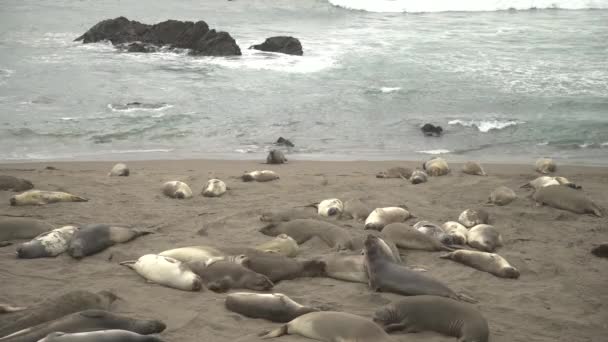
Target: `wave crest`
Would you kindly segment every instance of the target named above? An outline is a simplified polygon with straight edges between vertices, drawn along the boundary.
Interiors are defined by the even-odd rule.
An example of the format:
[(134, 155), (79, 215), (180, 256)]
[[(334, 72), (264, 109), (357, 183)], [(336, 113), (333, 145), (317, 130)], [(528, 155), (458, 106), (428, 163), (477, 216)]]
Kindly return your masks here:
[(523, 121), (511, 120), (471, 120), (467, 121), (461, 120), (452, 120), (447, 123), (450, 125), (460, 125), (466, 127), (473, 127), (477, 128), (481, 132), (486, 133), (492, 130), (500, 130), (512, 126), (514, 126), (525, 123)]

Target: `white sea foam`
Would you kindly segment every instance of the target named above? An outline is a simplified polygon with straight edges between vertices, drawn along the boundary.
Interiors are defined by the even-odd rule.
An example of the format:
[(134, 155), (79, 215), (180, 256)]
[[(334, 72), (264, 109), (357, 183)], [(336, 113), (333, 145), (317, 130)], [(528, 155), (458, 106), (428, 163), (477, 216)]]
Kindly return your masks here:
[(608, 142), (604, 142), (603, 144), (602, 142), (600, 146), (604, 147), (608, 147)]
[(513, 126), (525, 123), (523, 121), (511, 120), (471, 120), (467, 121), (461, 120), (452, 120), (447, 123), (450, 125), (459, 125), (467, 127), (473, 127), (477, 128), (481, 132), (486, 133), (492, 130), (500, 130), (512, 126)]
[(402, 87), (381, 87), (380, 90), (383, 93), (389, 93), (396, 92), (402, 89), (400, 88)]
[(450, 0), (328, 0), (332, 5), (348, 9), (372, 12), (408, 12), (412, 13), (429, 12), (464, 11), (468, 12), (477, 11), (523, 10), (536, 9), (604, 9), (608, 8), (608, 0), (462, 0), (458, 1)]
[[(144, 104), (143, 103), (140, 105), (132, 105), (126, 104), (128, 105), (116, 104), (108, 104), (108, 108), (114, 112), (124, 112), (128, 113), (140, 111), (152, 111), (156, 112), (165, 110), (174, 106), (170, 104), (160, 104), (156, 105)], [(161, 113), (154, 116), (155, 117), (162, 117), (164, 114)]]
[(430, 150), (416, 151), (416, 153), (428, 154), (435, 155), (442, 154), (446, 154), (451, 153), (451, 151), (446, 149), (437, 149), (435, 150)]

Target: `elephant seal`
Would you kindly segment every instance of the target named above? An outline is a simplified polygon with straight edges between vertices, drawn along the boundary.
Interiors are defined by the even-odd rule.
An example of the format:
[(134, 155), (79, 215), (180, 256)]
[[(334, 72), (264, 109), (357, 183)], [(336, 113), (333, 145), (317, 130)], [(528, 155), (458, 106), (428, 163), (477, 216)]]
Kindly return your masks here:
[(459, 215), (458, 222), (467, 228), (470, 228), (476, 225), (489, 223), (489, 214), (485, 210), (481, 209), (467, 209)]
[(17, 248), (16, 252), (18, 258), (32, 258), (53, 257), (65, 252), (68, 248), (70, 241), (75, 233), (80, 228), (75, 226), (64, 226), (41, 234), (30, 241), (22, 244)]
[(290, 208), (288, 209), (276, 209), (263, 211), (260, 217), (260, 221), (265, 222), (275, 222), (288, 221), (296, 219), (300, 219), (315, 218), (318, 216), (317, 212), (312, 210), (312, 208)]
[(30, 239), (52, 230), (56, 228), (52, 225), (38, 219), (15, 217), (0, 217), (0, 243), (5, 242), (4, 245), (10, 245), (9, 241), (21, 239)]
[(52, 203), (65, 202), (87, 202), (88, 199), (70, 194), (65, 192), (51, 191), (32, 190), (28, 190), (20, 194), (15, 195), (11, 197), (9, 201), (11, 206), (38, 205), (44, 205)]
[(468, 231), (467, 238), (468, 244), (472, 247), (482, 251), (489, 252), (493, 252), (497, 248), (502, 246), (502, 237), (496, 228), (491, 225), (484, 224), (480, 224), (473, 227)]
[(435, 157), (430, 159), (423, 164), (423, 170), (430, 176), (440, 176), (447, 175), (450, 171), (448, 164), (443, 158)]
[(0, 314), (10, 313), (15, 312), (21, 311), (26, 309), (26, 307), (20, 307), (9, 304), (4, 303), (0, 303)]
[(535, 191), (532, 197), (538, 204), (544, 205), (548, 205), (554, 208), (565, 210), (579, 214), (591, 214), (599, 217), (603, 217), (602, 209), (590, 199), (586, 197), (584, 193), (573, 189), (569, 187), (553, 185), (544, 187), (543, 187)]
[(319, 277), (324, 275), (326, 271), (326, 265), (324, 261), (320, 260), (305, 260), (289, 258), (280, 255), (272, 254), (259, 254), (245, 253), (247, 258), (243, 260), (242, 265), (255, 272), (264, 275), (274, 283), (284, 280), (289, 280), (304, 277)]
[(225, 301), (225, 307), (229, 310), (251, 318), (262, 318), (273, 322), (284, 323), (288, 322), (302, 315), (312, 312), (318, 312), (319, 310), (314, 308), (301, 305), (282, 293), (262, 294), (257, 293), (237, 292), (228, 294)]
[(403, 222), (412, 217), (411, 213), (407, 210), (403, 208), (399, 207), (386, 207), (384, 208), (378, 208), (373, 211), (367, 218), (365, 222), (365, 229), (371, 229), (381, 231), (387, 225), (392, 223), (396, 223)]
[(416, 229), (422, 233), (440, 241), (444, 240), (446, 234), (443, 228), (431, 222), (427, 221), (420, 221), (414, 224), (413, 228)]
[(415, 229), (414, 228), (402, 223), (393, 223), (388, 225), (383, 229), (382, 234), (386, 239), (393, 242), (398, 247), (404, 249), (424, 250), (431, 251), (453, 251), (453, 249), (443, 244), (438, 240)]
[(436, 126), (432, 124), (428, 123), (425, 123), (421, 128), (421, 130), (425, 136), (434, 137), (438, 137), (442, 135), (443, 129), (442, 127), (438, 125)]
[(447, 245), (467, 245), (467, 240), (468, 230), (463, 225), (458, 222), (452, 221), (448, 221), (443, 224), (442, 227), (446, 233), (441, 242)]
[(245, 182), (255, 181), (258, 182), (266, 182), (275, 180), (280, 179), (279, 175), (275, 172), (270, 170), (265, 170), (257, 171), (258, 170), (250, 172), (245, 172), (241, 177), (241, 179)]
[(65, 293), (56, 297), (49, 298), (35, 305), (30, 306), (24, 310), (7, 315), (11, 319), (4, 324), (0, 324), (0, 336), (5, 336), (27, 328), (58, 319), (64, 316), (77, 312), (90, 309), (109, 310), (112, 304), (119, 297), (108, 291), (103, 291), (96, 293), (80, 290)]
[(186, 291), (200, 291), (202, 288), (202, 279), (197, 275), (184, 263), (176, 259), (170, 257), (151, 254), (147, 254), (136, 260), (120, 262), (120, 265), (126, 266), (132, 269), (141, 276), (150, 282), (159, 284), (165, 286)]
[(344, 209), (340, 218), (343, 219), (353, 219), (359, 222), (364, 222), (371, 213), (375, 208), (371, 205), (365, 202), (360, 199), (350, 199), (344, 202)]
[(582, 186), (576, 184), (571, 182), (567, 178), (559, 176), (554, 177), (554, 178), (560, 185), (564, 185), (574, 189), (582, 189)]
[(412, 170), (408, 168), (400, 167), (394, 167), (390, 168), (386, 171), (384, 171), (377, 173), (376, 178), (397, 178), (406, 179), (406, 180), (410, 178), (412, 174)]
[(467, 296), (455, 293), (450, 288), (433, 278), (411, 270), (388, 259), (386, 252), (379, 241), (378, 237), (369, 234), (365, 241), (364, 251), (365, 259), (365, 264), (369, 280), (368, 285), (371, 290), (377, 292), (389, 292), (409, 296), (423, 295), (425, 294), (446, 297), (471, 302), (476, 302), (475, 300)]
[(190, 187), (186, 183), (179, 181), (171, 181), (164, 183), (161, 189), (163, 194), (171, 198), (183, 199), (192, 198), (192, 191)]
[(295, 257), (297, 254), (299, 249), (298, 244), (294, 239), (289, 236), (285, 234), (279, 234), (272, 240), (259, 245), (254, 248), (265, 252), (274, 253), (285, 256), (290, 257)]
[(82, 227), (74, 233), (67, 249), (68, 254), (74, 258), (79, 259), (102, 251), (118, 243), (124, 243), (132, 240), (140, 236), (151, 234), (154, 232), (147, 230), (108, 225), (109, 224), (90, 224)]
[(162, 342), (164, 341), (155, 336), (143, 335), (126, 330), (114, 329), (102, 330), (87, 332), (73, 333), (70, 334), (62, 332), (54, 332), (48, 335), (43, 339), (39, 340), (39, 342), (118, 342), (116, 341), (125, 342)]
[(118, 163), (113, 166), (113, 167), (109, 173), (108, 176), (128, 176), (130, 175), (130, 171), (126, 164), (122, 163)]
[(126, 330), (142, 334), (151, 334), (158, 333), (164, 330), (166, 326), (163, 322), (156, 320), (141, 320), (115, 314), (101, 310), (86, 310), (67, 315), (57, 319), (26, 328), (0, 339), (3, 342), (28, 342), (39, 341), (51, 333), (56, 332), (75, 333), (111, 329), (117, 329)]
[(268, 155), (266, 159), (266, 163), (269, 164), (281, 164), (289, 162), (281, 150), (271, 150)]
[(553, 185), (560, 185), (560, 184), (556, 179), (555, 177), (545, 176), (540, 176), (542, 177), (538, 177), (531, 181), (521, 186), (521, 188), (533, 188), (537, 190), (542, 187)]
[(212, 179), (207, 182), (207, 183), (203, 189), (201, 194), (206, 197), (218, 197), (222, 195), (226, 192), (227, 188), (226, 184), (222, 181), (218, 179)]
[(190, 246), (186, 247), (182, 247), (164, 251), (157, 255), (170, 257), (180, 261), (186, 263), (194, 261), (206, 262), (210, 259), (216, 257), (220, 257), (226, 254), (214, 247), (208, 246)]
[(556, 171), (556, 165), (552, 158), (543, 157), (536, 160), (535, 165), (535, 170), (540, 173), (545, 174), (551, 173)]
[(266, 291), (270, 290), (274, 287), (274, 283), (264, 275), (255, 272), (241, 265), (231, 262), (221, 260), (214, 262), (209, 265), (204, 264), (200, 262), (191, 262), (186, 265), (201, 278), (203, 282), (209, 290), (216, 292), (225, 292), (231, 289), (248, 289), (258, 291)]
[(603, 243), (599, 245), (592, 248), (591, 253), (596, 256), (599, 257), (608, 258), (608, 243)]
[(294, 334), (321, 341), (334, 342), (393, 342), (394, 340), (381, 328), (376, 324), (370, 320), (360, 316), (343, 312), (322, 311), (308, 313), (298, 317), (284, 325), (274, 330), (261, 332), (259, 335), (263, 339), (273, 338), (285, 335)]
[(352, 238), (346, 229), (325, 221), (310, 219), (298, 219), (287, 222), (272, 223), (260, 229), (261, 233), (271, 236), (276, 236), (280, 234), (285, 234), (291, 237), (300, 245), (311, 239), (315, 236), (321, 239), (330, 247), (339, 250), (352, 249)]
[(0, 189), (5, 191), (10, 190), (16, 192), (20, 192), (28, 190), (33, 189), (34, 186), (31, 181), (28, 180), (6, 175), (0, 175)]
[(497, 254), (477, 251), (465, 250), (460, 250), (441, 255), (440, 258), (453, 260), (482, 271), (490, 273), (498, 277), (505, 278), (518, 278), (520, 274), (518, 270), (507, 262), (504, 258)]
[(344, 206), (341, 200), (333, 198), (335, 199), (327, 199), (320, 202), (317, 206), (319, 216), (327, 217), (334, 216), (340, 216), (344, 210)]
[(368, 234), (374, 235), (381, 239), (380, 241), (387, 251), (389, 251), (391, 255), (391, 260), (398, 263), (402, 262), (398, 247), (392, 240), (387, 239), (383, 233), (373, 230), (366, 230), (363, 235), (355, 236), (351, 241), (353, 251), (362, 251), (364, 247), (364, 242)]
[(487, 176), (486, 172), (485, 171), (479, 163), (472, 161), (468, 161), (463, 164), (462, 171), (463, 173), (471, 175)]
[(513, 190), (505, 186), (500, 186), (491, 192), (488, 202), (496, 205), (503, 206), (508, 204), (515, 200), (517, 196)]
[(412, 174), (409, 179), (412, 184), (419, 184), (427, 182), (428, 177), (427, 173), (422, 170), (417, 170), (419, 169), (412, 171)]
[(281, 146), (294, 147), (296, 146), (289, 140), (285, 138), (281, 137), (279, 137), (275, 143), (275, 145)]
[(401, 330), (409, 332), (433, 331), (449, 336), (457, 337), (460, 342), (487, 342), (489, 337), (489, 328), (486, 320), (481, 313), (471, 306), (451, 299), (436, 296), (421, 295), (401, 299), (377, 310), (373, 315), (373, 321), (383, 327), (386, 332)]

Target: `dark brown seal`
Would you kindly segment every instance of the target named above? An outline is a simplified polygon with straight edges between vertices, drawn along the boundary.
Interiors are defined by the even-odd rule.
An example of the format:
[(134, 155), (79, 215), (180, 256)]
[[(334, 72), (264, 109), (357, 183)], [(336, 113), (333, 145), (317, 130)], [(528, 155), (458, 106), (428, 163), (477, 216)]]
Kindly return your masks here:
[(217, 292), (225, 292), (231, 289), (248, 289), (258, 291), (267, 291), (273, 288), (274, 283), (264, 275), (255, 272), (239, 264), (229, 261), (219, 260), (208, 265), (200, 261), (187, 263), (188, 267), (196, 274), (200, 276), (203, 282), (208, 289)]
[(28, 180), (15, 177), (6, 175), (0, 175), (0, 190), (8, 191), (7, 190), (16, 192), (20, 192), (28, 190), (33, 189), (34, 186), (32, 182)]

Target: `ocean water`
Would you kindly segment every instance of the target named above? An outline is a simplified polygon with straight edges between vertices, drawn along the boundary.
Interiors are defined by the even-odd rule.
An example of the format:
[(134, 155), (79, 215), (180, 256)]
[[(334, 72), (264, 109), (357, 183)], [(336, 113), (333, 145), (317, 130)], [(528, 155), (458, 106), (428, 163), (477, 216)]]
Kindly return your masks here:
[[(608, 0), (460, 0), (283, 0), (185, 1), (86, 0), (1, 0), (0, 19), (0, 161), (27, 160), (58, 160), (212, 158), (261, 158), (279, 136), (291, 139), (297, 146), (287, 151), (291, 159), (351, 160), (356, 159), (423, 159), (439, 154), (452, 160), (529, 161), (539, 156), (553, 156), (565, 163), (608, 164)], [(72, 41), (100, 20), (122, 16), (150, 24), (168, 19), (205, 20), (211, 27), (231, 33), (244, 53), (239, 57), (191, 57), (182, 52), (122, 53), (105, 43), (83, 45)], [(302, 41), (305, 56), (291, 56), (248, 50), (249, 46), (275, 35), (293, 35)], [(419, 128), (426, 122), (441, 125), (446, 133), (440, 138), (424, 137)], [(142, 106), (126, 106), (139, 101)]]

